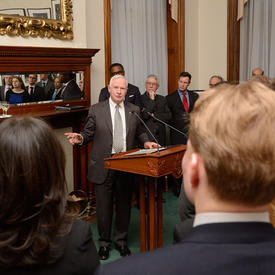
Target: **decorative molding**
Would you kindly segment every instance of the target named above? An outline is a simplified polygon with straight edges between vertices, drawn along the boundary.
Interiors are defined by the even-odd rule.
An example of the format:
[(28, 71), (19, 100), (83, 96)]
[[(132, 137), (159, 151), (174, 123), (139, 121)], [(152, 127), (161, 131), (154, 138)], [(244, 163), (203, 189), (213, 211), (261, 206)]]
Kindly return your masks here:
[(238, 0), (227, 0), (227, 81), (231, 82), (236, 84), (239, 83), (239, 77), (240, 57), (240, 21), (237, 20), (238, 8)]
[(32, 17), (20, 16), (16, 16), (0, 14), (0, 35), (18, 36), (29, 37), (38, 37), (45, 38), (43, 37), (52, 38), (64, 39), (73, 40), (73, 21), (72, 0), (60, 0), (61, 8), (61, 20), (45, 19)]

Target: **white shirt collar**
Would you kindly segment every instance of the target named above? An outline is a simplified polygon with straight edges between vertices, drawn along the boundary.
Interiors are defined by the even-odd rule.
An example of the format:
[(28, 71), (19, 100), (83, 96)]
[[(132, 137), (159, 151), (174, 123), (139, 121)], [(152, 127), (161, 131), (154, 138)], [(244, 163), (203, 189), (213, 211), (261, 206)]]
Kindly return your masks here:
[(268, 212), (254, 213), (239, 213), (219, 212), (212, 212), (210, 213), (204, 213), (196, 214), (194, 222), (193, 227), (200, 225), (212, 223), (237, 222), (265, 222), (269, 223), (270, 221)]
[[(112, 108), (115, 108), (117, 104), (117, 103), (114, 102), (110, 96), (109, 98), (109, 103)], [(122, 108), (124, 108), (124, 101), (123, 101), (119, 104), (118, 105)]]

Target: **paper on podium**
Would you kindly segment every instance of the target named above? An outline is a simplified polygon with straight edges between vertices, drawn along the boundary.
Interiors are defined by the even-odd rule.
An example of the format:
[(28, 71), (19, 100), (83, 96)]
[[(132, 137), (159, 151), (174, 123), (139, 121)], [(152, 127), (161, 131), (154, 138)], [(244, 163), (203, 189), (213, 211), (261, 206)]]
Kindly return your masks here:
[(124, 155), (126, 156), (130, 156), (144, 154), (148, 154), (156, 152), (163, 150), (167, 149), (165, 148), (167, 147), (161, 147), (159, 148), (145, 149), (141, 149), (137, 151), (130, 153)]

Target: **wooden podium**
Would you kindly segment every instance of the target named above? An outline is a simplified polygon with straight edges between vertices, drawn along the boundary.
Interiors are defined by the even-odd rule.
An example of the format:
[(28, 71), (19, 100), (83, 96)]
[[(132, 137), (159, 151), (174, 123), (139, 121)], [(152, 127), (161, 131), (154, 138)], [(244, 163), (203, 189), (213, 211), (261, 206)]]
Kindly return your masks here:
[[(163, 246), (163, 230), (162, 195), (162, 185), (157, 183), (157, 216), (155, 209), (155, 179), (170, 174), (177, 178), (179, 178), (182, 174), (181, 163), (183, 155), (186, 149), (186, 145), (180, 145), (176, 146), (172, 146), (158, 152), (147, 154), (128, 155), (131, 153), (139, 151), (138, 149), (133, 150), (117, 154), (109, 158), (105, 159), (105, 168), (116, 170), (133, 173), (149, 177), (148, 184), (148, 197), (147, 195), (148, 202), (148, 215), (146, 215), (145, 202), (145, 188), (144, 177), (140, 177), (140, 251), (152, 250)], [(156, 225), (156, 220), (157, 222), (157, 228)]]

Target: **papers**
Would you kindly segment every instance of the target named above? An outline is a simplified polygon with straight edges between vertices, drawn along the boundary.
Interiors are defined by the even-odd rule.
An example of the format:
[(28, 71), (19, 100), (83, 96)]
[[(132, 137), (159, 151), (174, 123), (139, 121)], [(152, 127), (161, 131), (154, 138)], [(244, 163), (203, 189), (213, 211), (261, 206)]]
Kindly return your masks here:
[(137, 151), (130, 153), (124, 155), (126, 156), (130, 156), (144, 154), (149, 154), (154, 153), (159, 151), (164, 150), (167, 148), (165, 147), (159, 147), (161, 148), (156, 149), (158, 148), (146, 149), (141, 149)]

